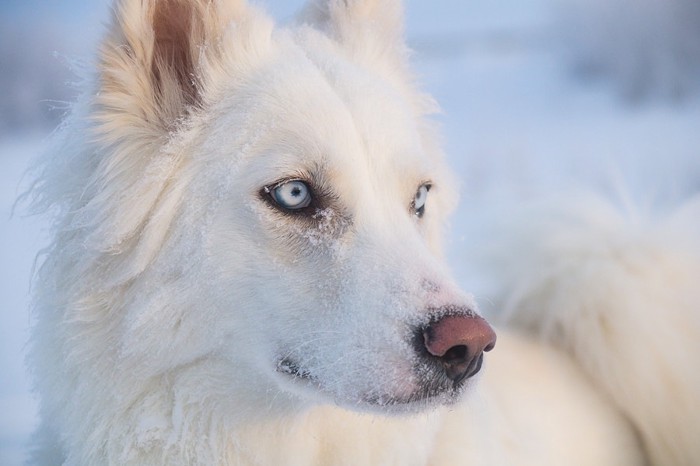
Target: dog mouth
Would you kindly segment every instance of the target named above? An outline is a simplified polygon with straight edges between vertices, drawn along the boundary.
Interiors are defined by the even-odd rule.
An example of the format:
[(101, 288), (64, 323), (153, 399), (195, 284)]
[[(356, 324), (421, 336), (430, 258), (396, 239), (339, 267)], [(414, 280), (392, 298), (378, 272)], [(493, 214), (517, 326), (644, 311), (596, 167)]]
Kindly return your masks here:
[[(417, 388), (409, 393), (400, 395), (372, 392), (362, 395), (354, 399), (347, 399), (356, 407), (358, 403), (364, 404), (390, 412), (394, 407), (397, 411), (418, 410), (424, 407), (439, 405), (451, 405), (458, 401), (466, 386), (467, 377), (454, 381), (443, 375), (429, 364), (416, 364), (414, 371)], [(320, 380), (295, 360), (288, 358), (282, 358), (277, 364), (277, 372), (289, 377), (293, 380), (304, 383), (316, 391), (330, 395), (324, 388)], [(481, 367), (481, 358), (477, 364)], [(331, 397), (338, 401), (337, 397)]]

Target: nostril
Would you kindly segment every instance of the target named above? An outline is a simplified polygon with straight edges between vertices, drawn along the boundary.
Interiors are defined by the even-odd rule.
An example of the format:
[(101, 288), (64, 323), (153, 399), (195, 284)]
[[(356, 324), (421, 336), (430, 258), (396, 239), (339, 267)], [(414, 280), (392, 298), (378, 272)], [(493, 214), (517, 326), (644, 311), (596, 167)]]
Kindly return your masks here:
[(468, 354), (468, 349), (466, 345), (458, 345), (451, 348), (440, 358), (443, 362), (448, 363), (458, 363), (464, 361)]

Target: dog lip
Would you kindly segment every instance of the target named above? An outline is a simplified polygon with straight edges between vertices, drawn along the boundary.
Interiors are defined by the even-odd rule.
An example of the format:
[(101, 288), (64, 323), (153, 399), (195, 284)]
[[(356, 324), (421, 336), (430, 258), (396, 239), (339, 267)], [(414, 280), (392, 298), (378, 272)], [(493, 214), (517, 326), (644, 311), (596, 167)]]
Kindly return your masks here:
[(448, 387), (418, 390), (406, 397), (395, 397), (388, 395), (377, 395), (363, 398), (362, 401), (370, 405), (384, 408), (397, 407), (404, 407), (437, 404), (444, 405), (452, 404), (458, 400), (461, 393), (462, 383), (455, 383), (452, 387)]

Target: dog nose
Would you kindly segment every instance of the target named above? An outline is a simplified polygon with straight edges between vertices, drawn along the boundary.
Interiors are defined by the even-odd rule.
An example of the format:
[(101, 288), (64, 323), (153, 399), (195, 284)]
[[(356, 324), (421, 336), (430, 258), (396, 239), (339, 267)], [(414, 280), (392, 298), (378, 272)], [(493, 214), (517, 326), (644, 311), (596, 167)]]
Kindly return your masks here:
[(494, 348), (496, 341), (496, 334), (486, 320), (478, 316), (453, 315), (443, 317), (424, 328), (422, 332), (422, 338), (425, 349), (441, 363), (447, 377), (456, 383), (474, 375), (480, 370), (483, 359), (483, 352), (489, 351)]

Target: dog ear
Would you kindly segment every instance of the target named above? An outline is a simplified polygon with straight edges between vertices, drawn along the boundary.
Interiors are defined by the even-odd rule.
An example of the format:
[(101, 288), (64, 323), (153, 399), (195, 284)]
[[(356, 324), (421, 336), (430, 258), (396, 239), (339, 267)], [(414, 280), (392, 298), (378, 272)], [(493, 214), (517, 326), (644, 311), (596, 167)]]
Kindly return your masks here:
[(75, 223), (95, 230), (85, 238), (86, 248), (107, 253), (113, 262), (120, 258), (127, 267), (119, 274), (110, 274), (116, 282), (139, 273), (152, 258), (167, 228), (148, 226), (171, 221), (177, 204), (175, 195), (162, 195), (167, 190), (178, 190), (180, 185), (170, 181), (184, 154), (177, 145), (179, 130), (186, 130), (201, 111), (217, 101), (223, 86), (232, 86), (246, 75), (246, 70), (258, 62), (269, 44), (273, 23), (242, 0), (117, 0), (110, 29), (101, 45), (95, 88), (86, 98), (88, 108), (81, 110), (89, 114), (86, 125), (95, 135), (86, 138), (91, 146), (85, 152), (91, 154), (89, 162), (93, 168), (83, 192), (84, 199), (91, 199), (75, 215)]
[(242, 36), (251, 30), (250, 24), (255, 16), (244, 0), (120, 0), (115, 7), (110, 30), (100, 49), (98, 109), (97, 118), (108, 134), (111, 125), (144, 127), (169, 130), (183, 118), (202, 105), (207, 87), (223, 67), (223, 62), (230, 58), (231, 50), (241, 46), (235, 42), (248, 43), (245, 37), (229, 37), (234, 34)]
[(402, 2), (398, 0), (310, 0), (300, 16), (300, 20), (322, 30), (330, 37), (342, 44), (356, 59), (377, 61), (384, 60), (399, 68), (404, 68), (407, 61), (407, 50), (404, 39), (404, 23)]

